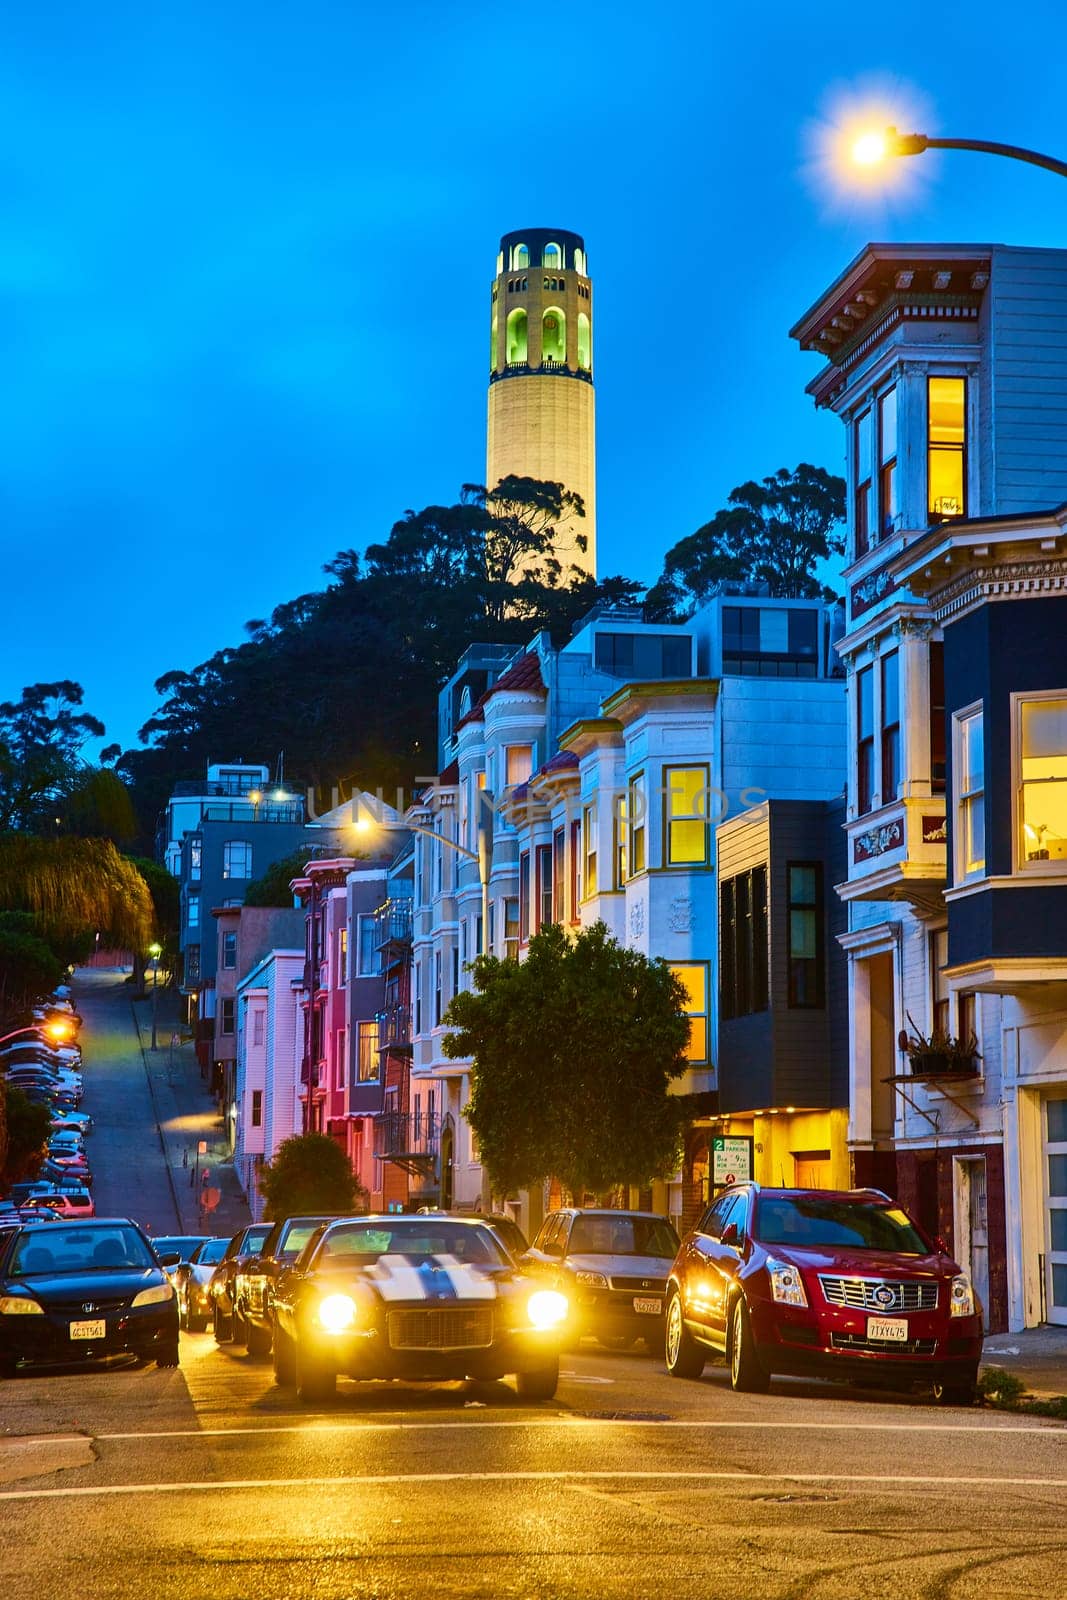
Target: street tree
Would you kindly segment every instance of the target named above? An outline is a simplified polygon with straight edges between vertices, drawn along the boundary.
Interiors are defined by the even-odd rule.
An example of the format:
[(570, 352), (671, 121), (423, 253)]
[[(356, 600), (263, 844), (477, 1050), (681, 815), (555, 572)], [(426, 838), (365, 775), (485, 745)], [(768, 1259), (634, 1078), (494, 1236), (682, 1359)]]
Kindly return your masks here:
[(571, 938), (556, 924), (532, 937), (524, 963), (481, 957), (473, 964), (474, 989), (456, 994), (446, 1014), (445, 1054), (452, 1059), (471, 1058), (471, 1098), (466, 1111), (495, 1190), (503, 1194), (556, 1177), (573, 1193), (603, 1193), (619, 1185), (641, 1185), (666, 1176), (677, 1167), (685, 1121), (682, 1103), (669, 1087), (685, 1070), (688, 1033), (684, 988), (665, 963), (619, 945), (601, 922)]
[(152, 937), (153, 911), (148, 885), (136, 868), (108, 839), (67, 837), (45, 839), (26, 834), (0, 834), (0, 909), (31, 912), (40, 936), (54, 948), (99, 933), (103, 943), (132, 951), (144, 947)]
[(51, 993), (62, 981), (65, 969), (55, 951), (41, 938), (32, 915), (26, 912), (0, 911), (0, 1032), (7, 1031), (43, 997)]
[(31, 1101), (14, 1085), (4, 1084), (0, 1096), (0, 1190), (6, 1191), (11, 1184), (32, 1176), (37, 1172), (44, 1157), (51, 1124), (51, 1115), (47, 1106)]
[(301, 1214), (350, 1214), (367, 1201), (367, 1194), (356, 1177), (344, 1152), (334, 1140), (319, 1132), (291, 1136), (280, 1144), (272, 1160), (263, 1166), (258, 1177), (259, 1192), (265, 1203), (265, 1218), (270, 1221)]
[(803, 462), (791, 471), (784, 468), (758, 482), (750, 481), (732, 490), (726, 506), (694, 533), (675, 544), (667, 553), (661, 578), (649, 595), (650, 614), (660, 617), (688, 614), (727, 582), (762, 583), (773, 598), (833, 598), (816, 574), (816, 565), (844, 552), (845, 480)]

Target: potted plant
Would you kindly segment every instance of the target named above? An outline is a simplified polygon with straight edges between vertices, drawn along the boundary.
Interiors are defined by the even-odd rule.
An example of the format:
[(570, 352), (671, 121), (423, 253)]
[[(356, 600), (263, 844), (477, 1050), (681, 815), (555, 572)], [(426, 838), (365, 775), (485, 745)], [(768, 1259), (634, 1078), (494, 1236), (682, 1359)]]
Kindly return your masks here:
[(912, 1031), (901, 1030), (898, 1040), (899, 1047), (908, 1057), (911, 1074), (918, 1077), (973, 1076), (978, 1072), (978, 1063), (981, 1059), (977, 1038), (973, 1032), (968, 1037), (956, 1037), (936, 1027), (928, 1037), (922, 1033), (908, 1013), (908, 1020)]

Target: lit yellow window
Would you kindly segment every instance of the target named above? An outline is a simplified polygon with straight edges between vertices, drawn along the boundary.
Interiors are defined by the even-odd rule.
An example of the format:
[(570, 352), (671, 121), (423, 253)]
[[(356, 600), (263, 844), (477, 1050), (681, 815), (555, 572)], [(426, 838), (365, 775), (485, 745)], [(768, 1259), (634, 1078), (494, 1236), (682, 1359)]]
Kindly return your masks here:
[(1067, 860), (1067, 698), (1042, 698), (1022, 701), (1020, 721), (1020, 765), (1022, 785), (1023, 864)]
[(708, 971), (706, 963), (671, 963), (670, 970), (686, 989), (685, 1011), (690, 1021), (690, 1035), (686, 1053), (690, 1063), (705, 1063), (708, 1058), (708, 1004)]
[(666, 829), (666, 865), (706, 865), (708, 858), (708, 832), (707, 811), (708, 767), (702, 766), (668, 767), (664, 774)]
[(933, 520), (966, 515), (965, 477), (966, 457), (966, 382), (963, 378), (931, 377), (928, 381), (928, 513)]

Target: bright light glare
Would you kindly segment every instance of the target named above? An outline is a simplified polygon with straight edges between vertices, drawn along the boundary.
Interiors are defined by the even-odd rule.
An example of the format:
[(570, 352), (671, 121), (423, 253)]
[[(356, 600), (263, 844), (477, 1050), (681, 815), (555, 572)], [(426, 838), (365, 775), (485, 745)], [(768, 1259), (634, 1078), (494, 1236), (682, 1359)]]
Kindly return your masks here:
[(852, 160), (860, 166), (873, 166), (885, 160), (889, 154), (886, 136), (883, 131), (871, 130), (859, 135), (853, 142), (851, 152)]
[(569, 1308), (568, 1302), (563, 1295), (551, 1290), (544, 1290), (533, 1293), (528, 1304), (528, 1314), (531, 1325), (537, 1328), (544, 1329), (556, 1326), (566, 1318)]
[(936, 161), (895, 159), (890, 130), (919, 128), (936, 133), (937, 119), (934, 109), (915, 87), (896, 79), (868, 76), (863, 82), (830, 87), (817, 116), (805, 128), (805, 172), (809, 183), (819, 194), (828, 212), (870, 216), (872, 209), (882, 213), (878, 225), (892, 226), (891, 212), (898, 212), (903, 204), (912, 209), (923, 186), (935, 177)]
[(50, 1022), (47, 1026), (46, 1031), (54, 1040), (58, 1041), (68, 1037), (70, 1031), (70, 1027), (68, 1023), (57, 1020)]
[(327, 1297), (321, 1302), (318, 1312), (320, 1322), (328, 1331), (334, 1333), (343, 1332), (355, 1322), (357, 1309), (355, 1301), (349, 1295), (338, 1293)]

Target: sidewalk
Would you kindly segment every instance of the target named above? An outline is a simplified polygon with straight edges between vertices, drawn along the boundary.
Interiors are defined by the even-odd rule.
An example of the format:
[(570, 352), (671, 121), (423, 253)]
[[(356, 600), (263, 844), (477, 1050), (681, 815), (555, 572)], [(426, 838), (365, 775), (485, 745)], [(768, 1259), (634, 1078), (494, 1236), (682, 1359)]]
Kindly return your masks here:
[[(160, 990), (157, 996), (157, 1050), (151, 1050), (152, 996), (129, 1002), (138, 1035), (175, 1202), (183, 1231), (190, 1233), (232, 1234), (249, 1223), (252, 1217), (226, 1150), (223, 1122), (207, 1085), (202, 1079), (193, 1044), (179, 1028), (178, 1017), (179, 997), (172, 991)], [(206, 1152), (198, 1154), (198, 1143), (206, 1143)], [(198, 1202), (202, 1199), (208, 1203), (202, 1211)]]
[(1014, 1334), (1005, 1333), (986, 1336), (981, 1365), (983, 1369), (995, 1367), (1011, 1373), (1022, 1381), (1030, 1393), (1042, 1399), (1067, 1395), (1067, 1327), (1044, 1325)]

